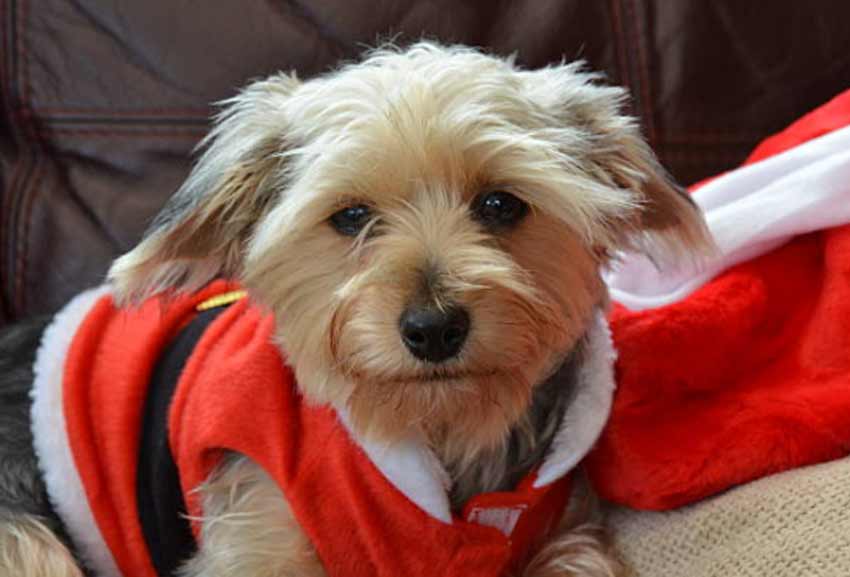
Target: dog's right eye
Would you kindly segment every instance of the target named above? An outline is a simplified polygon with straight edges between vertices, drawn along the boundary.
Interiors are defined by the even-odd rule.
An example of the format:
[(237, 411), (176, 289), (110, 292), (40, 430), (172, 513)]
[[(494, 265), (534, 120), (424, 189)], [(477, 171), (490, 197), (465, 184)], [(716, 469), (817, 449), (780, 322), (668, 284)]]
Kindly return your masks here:
[(472, 207), (473, 217), (482, 224), (491, 229), (506, 229), (514, 226), (527, 214), (529, 207), (525, 202), (513, 194), (503, 191), (494, 191), (479, 195), (473, 202)]
[(372, 210), (368, 205), (362, 204), (357, 204), (338, 211), (331, 216), (329, 221), (334, 228), (341, 234), (348, 236), (356, 236), (368, 223), (372, 216)]

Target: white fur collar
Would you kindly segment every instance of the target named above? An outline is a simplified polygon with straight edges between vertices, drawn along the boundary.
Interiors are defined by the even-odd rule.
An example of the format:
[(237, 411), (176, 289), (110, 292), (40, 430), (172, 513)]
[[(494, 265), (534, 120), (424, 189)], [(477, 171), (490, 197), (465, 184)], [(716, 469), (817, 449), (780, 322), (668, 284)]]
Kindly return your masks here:
[[(542, 463), (534, 487), (540, 488), (560, 479), (574, 468), (588, 453), (600, 435), (610, 413), (615, 388), (614, 365), (616, 354), (605, 315), (602, 311), (596, 311), (588, 335), (588, 346), (585, 360), (579, 371), (576, 394), (567, 409), (549, 452)], [(402, 442), (388, 445), (372, 440), (359, 438), (354, 434), (347, 411), (341, 409), (338, 414), (351, 436), (388, 480), (415, 504), (438, 520), (449, 523), (452, 519), (448, 493), (450, 481), (438, 460), (421, 438), (410, 437)]]

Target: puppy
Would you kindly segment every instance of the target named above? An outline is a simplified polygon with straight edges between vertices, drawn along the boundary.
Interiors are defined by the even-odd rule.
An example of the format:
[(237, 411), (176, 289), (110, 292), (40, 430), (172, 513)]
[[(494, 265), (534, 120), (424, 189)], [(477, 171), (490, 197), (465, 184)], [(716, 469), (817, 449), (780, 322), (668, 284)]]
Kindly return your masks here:
[[(476, 561), (462, 570), (414, 569), (413, 559), (443, 552), (433, 543), (422, 543), (424, 553), (398, 549), (402, 531), (387, 526), (376, 556), (350, 562), (360, 546), (335, 557), (337, 535), (308, 512), (325, 497), (303, 498), (297, 476), (279, 475), (237, 450), (224, 451), (207, 478), (187, 492), (197, 544), (176, 570), (181, 577), (437, 574), (601, 577), (619, 574), (619, 567), (587, 505), (588, 493), (571, 470), (592, 445), (610, 408), (613, 355), (603, 319), (608, 297), (599, 273), (621, 249), (641, 250), (660, 263), (703, 252), (711, 244), (698, 210), (663, 172), (632, 119), (623, 114), (624, 90), (603, 85), (578, 62), (531, 71), (470, 48), (421, 43), (404, 50), (391, 47), (370, 51), (362, 61), (306, 82), (282, 73), (254, 83), (226, 103), (191, 174), (137, 247), (116, 261), (109, 272), (111, 303), (144, 307), (155, 294), (166, 311), (220, 277), (237, 280), (254, 307), (272, 315), (267, 334), (291, 371), (298, 416), (329, 413), (356, 455), (348, 456), (368, 477), (375, 466), (396, 485), (426, 470), (441, 496), (399, 490), (409, 498), (397, 507), (429, 510), (421, 526), (459, 525), (490, 541), (503, 534), (513, 557), (494, 565), (491, 554), (459, 556)], [(119, 571), (115, 559), (99, 560), (68, 523), (51, 483), (42, 481), (30, 443), (39, 446), (38, 406), (31, 410), (25, 395), (34, 377), (29, 367), (45, 321), (12, 330), (3, 340), (2, 431), (0, 483), (0, 564), (7, 574), (31, 577), (82, 576), (75, 555), (101, 574)], [(520, 531), (536, 505), (470, 507), (482, 494), (511, 495), (520, 487), (540, 503), (546, 526)], [(331, 516), (361, 501), (336, 488), (338, 504), (321, 510)], [(336, 445), (303, 449), (331, 461)], [(345, 521), (334, 532), (361, 535), (340, 512)], [(374, 489), (396, 503), (396, 490)], [(417, 523), (409, 529), (422, 542)]]

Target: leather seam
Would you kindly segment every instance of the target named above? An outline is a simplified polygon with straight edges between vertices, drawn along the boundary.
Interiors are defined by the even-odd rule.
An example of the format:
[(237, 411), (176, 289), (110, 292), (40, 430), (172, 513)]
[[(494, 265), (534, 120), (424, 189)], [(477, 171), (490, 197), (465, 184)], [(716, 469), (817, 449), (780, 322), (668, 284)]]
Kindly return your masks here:
[(76, 128), (52, 127), (50, 128), (44, 128), (39, 131), (42, 136), (47, 136), (57, 134), (75, 136), (108, 137), (133, 138), (133, 137), (146, 138), (175, 138), (200, 139), (209, 130), (205, 128), (193, 131), (189, 130), (184, 131), (164, 129), (155, 131), (145, 130), (119, 130)]
[(612, 37), (614, 42), (620, 76), (619, 82), (630, 91), (632, 90), (632, 84), (628, 60), (625, 49), (625, 33), (623, 28), (622, 17), (619, 0), (609, 0), (609, 9), (611, 12)]
[(112, 114), (126, 115), (131, 118), (157, 118), (163, 116), (183, 116), (201, 119), (209, 119), (211, 109), (193, 108), (137, 108), (87, 107), (59, 107), (45, 106), (43, 107), (35, 107), (34, 111), (42, 115), (70, 115), (81, 114), (101, 115), (108, 118)]
[(19, 313), (23, 313), (26, 306), (26, 295), (25, 284), (29, 261), (29, 236), (32, 210), (39, 187), (46, 173), (45, 167), (36, 161), (31, 178), (24, 191), (18, 226), (18, 237), (16, 241), (17, 258), (16, 263), (16, 307)]
[(655, 125), (654, 110), (651, 100), (652, 97), (646, 56), (645, 37), (646, 18), (640, 19), (635, 0), (623, 0), (632, 25), (629, 30), (629, 35), (635, 47), (636, 55), (635, 66), (639, 78), (638, 87), (640, 94), (640, 105), (646, 131), (646, 136), (651, 146), (655, 145), (657, 138), (657, 133)]
[[(14, 0), (0, 0), (0, 45), (3, 49), (2, 62), (0, 62), (0, 87), (3, 91), (2, 101), (4, 114), (8, 117), (11, 125), (12, 113), (10, 98), (12, 92), (11, 69), (7, 64), (10, 60), (15, 58), (16, 54), (9, 35), (9, 26), (14, 25), (10, 22), (9, 11), (9, 3)], [(20, 171), (20, 163), (15, 160), (13, 168), (7, 179), (3, 179), (2, 184), (4, 188), (0, 193), (0, 249), (0, 279), (10, 278), (6, 270), (8, 266), (7, 259), (11, 256), (6, 252), (10, 246), (8, 238), (9, 234), (11, 193)], [(8, 300), (7, 293), (11, 287), (6, 286), (6, 282), (0, 282), (0, 326), (11, 314), (11, 304)]]
[(18, 210), (9, 217), (16, 220), (14, 244), (15, 256), (15, 276), (12, 307), (17, 316), (24, 314), (27, 302), (25, 286), (29, 260), (29, 236), (34, 199), (46, 172), (43, 159), (41, 135), (35, 123), (30, 106), (32, 94), (29, 64), (29, 48), (26, 36), (29, 14), (29, 7), (26, 0), (20, 0), (18, 16), (16, 40), (18, 44), (19, 64), (19, 77), (20, 99), (16, 106), (17, 112), (16, 117), (19, 122), (22, 134), (30, 137), (22, 147), (31, 163), (30, 170), (22, 180)]

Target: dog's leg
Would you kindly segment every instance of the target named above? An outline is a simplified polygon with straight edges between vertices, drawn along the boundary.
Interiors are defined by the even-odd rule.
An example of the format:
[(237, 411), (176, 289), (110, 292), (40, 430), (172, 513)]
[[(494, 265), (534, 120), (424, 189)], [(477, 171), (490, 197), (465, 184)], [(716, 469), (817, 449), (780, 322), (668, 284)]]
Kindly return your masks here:
[(325, 573), (314, 548), (297, 523), (279, 488), (261, 468), (246, 458), (233, 456), (227, 459), (210, 480), (200, 488), (204, 510), (201, 533), (201, 546), (197, 554), (181, 568), (180, 577), (324, 577)]
[(521, 577), (621, 577), (626, 574), (624, 568), (615, 556), (607, 540), (598, 502), (584, 479), (579, 479), (577, 483), (567, 512), (556, 535), (542, 547), (532, 559), (523, 573)]
[(46, 525), (33, 516), (27, 515), (6, 514), (0, 511), (0, 575), (22, 577), (83, 577), (83, 573), (79, 568), (72, 554)]

